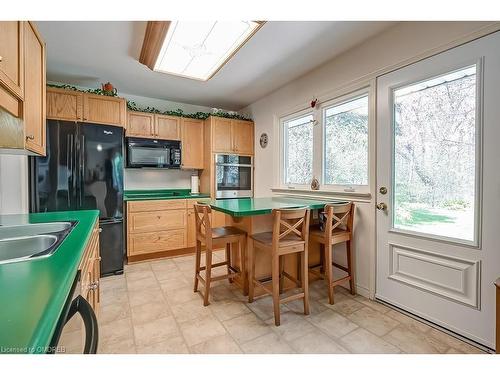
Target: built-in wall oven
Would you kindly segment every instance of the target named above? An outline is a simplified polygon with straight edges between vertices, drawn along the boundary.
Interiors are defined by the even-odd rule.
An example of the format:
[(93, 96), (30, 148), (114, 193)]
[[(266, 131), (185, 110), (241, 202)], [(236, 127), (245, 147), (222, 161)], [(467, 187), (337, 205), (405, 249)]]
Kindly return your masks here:
[(247, 197), (253, 197), (253, 161), (251, 156), (243, 156), (231, 154), (215, 154), (215, 183), (216, 199), (236, 198)]

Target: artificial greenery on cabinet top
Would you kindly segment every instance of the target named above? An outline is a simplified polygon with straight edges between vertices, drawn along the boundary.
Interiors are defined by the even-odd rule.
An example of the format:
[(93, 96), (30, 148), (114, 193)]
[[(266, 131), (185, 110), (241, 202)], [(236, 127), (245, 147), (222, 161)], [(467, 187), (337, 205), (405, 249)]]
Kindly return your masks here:
[[(235, 119), (251, 121), (251, 118), (241, 114), (226, 111), (218, 109), (212, 112), (207, 112), (185, 113), (182, 109), (162, 111), (153, 107), (140, 107), (134, 101), (127, 100), (127, 108), (131, 111), (143, 112), (166, 115), (205, 120), (210, 116), (214, 116), (232, 119)], [(94, 94), (106, 96), (118, 96), (115, 92), (111, 92), (100, 89), (81, 89), (71, 85), (65, 84), (47, 84), (47, 86), (57, 88)]]

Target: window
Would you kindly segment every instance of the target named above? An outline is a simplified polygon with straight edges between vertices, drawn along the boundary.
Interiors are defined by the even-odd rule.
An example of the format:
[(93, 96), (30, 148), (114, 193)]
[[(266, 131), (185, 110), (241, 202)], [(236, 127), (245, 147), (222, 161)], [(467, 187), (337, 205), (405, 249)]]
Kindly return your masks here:
[(368, 94), (345, 102), (328, 107), (323, 110), (324, 137), (323, 183), (329, 185), (342, 185), (346, 186), (363, 185), (368, 185), (368, 161), (369, 139), (368, 116)]
[(309, 185), (313, 177), (313, 115), (310, 113), (301, 116), (289, 118), (282, 121), (283, 131), (283, 143), (284, 177), (284, 183), (287, 185)]
[(397, 229), (470, 241), (474, 239), (475, 226), (476, 178), (477, 169), (476, 130), (476, 65), (399, 88), (393, 91), (394, 173), (394, 198), (393, 226)]

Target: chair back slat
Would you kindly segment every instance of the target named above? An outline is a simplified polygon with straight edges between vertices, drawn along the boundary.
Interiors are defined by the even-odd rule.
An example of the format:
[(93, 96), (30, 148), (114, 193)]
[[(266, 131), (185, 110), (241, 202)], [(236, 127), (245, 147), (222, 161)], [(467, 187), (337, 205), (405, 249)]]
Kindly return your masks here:
[(286, 209), (275, 209), (272, 211), (273, 217), (273, 242), (277, 246), (279, 246), (279, 242), (286, 237), (295, 236), (298, 240), (307, 241), (309, 224), (309, 209), (305, 206), (300, 208)]
[(326, 218), (326, 222), (325, 233), (332, 233), (336, 228), (352, 232), (353, 219), (354, 213), (354, 203), (347, 203), (345, 204), (326, 204), (324, 209)]
[(210, 219), (211, 208), (208, 204), (194, 203), (195, 222), (196, 234), (196, 238), (204, 239), (206, 241), (211, 241), (212, 238), (211, 233), (212, 231)]

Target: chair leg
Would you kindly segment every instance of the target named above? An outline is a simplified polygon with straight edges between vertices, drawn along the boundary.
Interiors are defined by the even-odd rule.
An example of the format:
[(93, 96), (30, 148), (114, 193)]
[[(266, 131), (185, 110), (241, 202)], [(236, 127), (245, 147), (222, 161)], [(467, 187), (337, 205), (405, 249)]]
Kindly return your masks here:
[(252, 304), (254, 297), (254, 277), (255, 273), (254, 258), (254, 246), (250, 246), (247, 250), (248, 262), (248, 302)]
[(309, 279), (308, 272), (308, 252), (306, 247), (305, 251), (301, 252), (302, 274), (302, 286), (304, 294), (304, 313), (305, 315), (309, 315), (310, 311), (309, 302), (309, 282), (308, 277)]
[(194, 287), (195, 294), (198, 290), (198, 285), (199, 279), (198, 281), (198, 276), (200, 272), (201, 252), (201, 242), (197, 240), (196, 243), (195, 265)]
[(325, 255), (324, 251), (325, 247), (323, 243), (322, 245), (320, 242), (319, 246), (320, 254), (320, 265), (321, 263), (320, 270), (320, 274), (323, 275), (324, 275), (325, 269), (325, 265), (324, 267), (325, 261)]
[(349, 240), (350, 241), (346, 241), (346, 247), (347, 263), (348, 273), (350, 277), (349, 283), (350, 287), (350, 291), (352, 295), (355, 295), (356, 293), (354, 280), (354, 276), (352, 266), (352, 260), (351, 245), (351, 241)]
[(279, 255), (273, 254), (272, 259), (272, 292), (274, 312), (275, 323), (276, 327), (280, 325), (280, 311), (279, 290), (279, 284), (280, 280), (279, 279), (280, 274), (279, 263), (280, 265)]
[(325, 256), (325, 269), (326, 277), (327, 281), (328, 291), (329, 304), (333, 305), (334, 303), (333, 279), (332, 252), (332, 247), (327, 245), (324, 246), (325, 252), (324, 250)]
[(209, 298), (210, 288), (211, 278), (212, 256), (212, 249), (207, 246), (206, 249), (206, 254), (205, 285), (204, 302), (204, 306), (208, 306), (209, 304)]
[[(227, 265), (227, 274), (229, 275), (231, 272), (230, 268), (231, 262), (231, 243), (227, 243), (226, 246), (226, 260), (228, 264)], [(228, 278), (229, 283), (233, 283), (233, 279), (232, 278)]]
[(246, 236), (242, 236), (238, 242), (238, 252), (240, 259), (240, 265), (239, 263), (240, 271), (240, 276), (242, 281), (243, 287), (243, 295), (248, 295), (248, 290), (249, 286), (248, 281), (248, 277), (246, 267), (247, 262), (246, 257)]
[(279, 292), (280, 294), (283, 293), (284, 287), (284, 278), (283, 274), (284, 268), (284, 256), (280, 256), (279, 259)]

